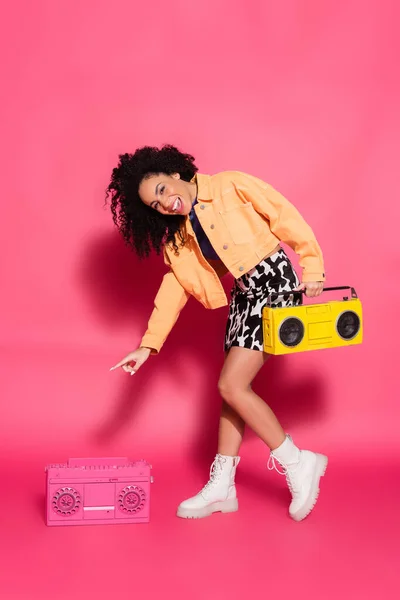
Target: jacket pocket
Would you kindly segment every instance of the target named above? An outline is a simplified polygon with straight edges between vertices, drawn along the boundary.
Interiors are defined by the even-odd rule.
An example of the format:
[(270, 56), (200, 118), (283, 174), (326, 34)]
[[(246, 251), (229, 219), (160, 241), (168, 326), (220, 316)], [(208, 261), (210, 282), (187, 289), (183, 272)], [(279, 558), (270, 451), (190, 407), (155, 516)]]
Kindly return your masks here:
[(261, 218), (254, 209), (252, 204), (250, 202), (222, 212), (221, 211), (221, 216), (228, 231), (232, 239), (235, 244), (242, 244), (251, 243), (260, 230), (262, 223)]

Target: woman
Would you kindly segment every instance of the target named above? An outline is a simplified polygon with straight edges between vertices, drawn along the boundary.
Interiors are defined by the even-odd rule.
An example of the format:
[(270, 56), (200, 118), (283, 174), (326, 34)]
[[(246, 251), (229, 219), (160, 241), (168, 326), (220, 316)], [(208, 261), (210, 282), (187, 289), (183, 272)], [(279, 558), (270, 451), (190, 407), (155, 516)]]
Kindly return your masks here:
[[(216, 512), (232, 512), (238, 509), (235, 485), (235, 472), (240, 459), (238, 455), (246, 424), (251, 427), (270, 449), (268, 468), (285, 475), (293, 498), (289, 508), (290, 516), (297, 521), (304, 519), (312, 510), (318, 497), (320, 479), (326, 469), (328, 457), (305, 450), (299, 450), (282, 428), (273, 412), (251, 388), (251, 382), (269, 357), (263, 351), (262, 328), (262, 309), (270, 293), (303, 290), (309, 298), (321, 294), (325, 278), (321, 251), (312, 231), (295, 208), (271, 186), (252, 176), (238, 172), (223, 172), (213, 176), (198, 174), (193, 157), (182, 153), (173, 146), (167, 145), (161, 148), (144, 147), (131, 154), (122, 155), (107, 190), (114, 221), (125, 240), (140, 257), (148, 257), (151, 251), (162, 252), (169, 269), (163, 279), (147, 329), (139, 348), (129, 354), (111, 369), (121, 367), (132, 376), (152, 354), (159, 352), (189, 297), (193, 296), (207, 308), (214, 309), (228, 304), (220, 277), (229, 271), (235, 279), (231, 297), (225, 339), (225, 360), (219, 382), (219, 391), (223, 400), (219, 426), (218, 452), (210, 470), (210, 479), (198, 494), (180, 504), (176, 515), (183, 518), (201, 518)], [(301, 285), (286, 253), (280, 246), (280, 241), (287, 243), (300, 257), (299, 263), (303, 271)], [(293, 293), (278, 297), (279, 305), (289, 305), (293, 300)]]

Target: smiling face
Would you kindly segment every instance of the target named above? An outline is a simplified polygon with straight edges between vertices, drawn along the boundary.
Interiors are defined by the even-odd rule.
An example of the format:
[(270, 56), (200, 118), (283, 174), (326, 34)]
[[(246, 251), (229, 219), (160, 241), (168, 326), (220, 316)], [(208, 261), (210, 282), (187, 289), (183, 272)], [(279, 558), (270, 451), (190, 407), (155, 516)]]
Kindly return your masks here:
[(178, 173), (171, 175), (161, 174), (152, 175), (141, 182), (139, 188), (139, 195), (143, 203), (164, 215), (188, 215), (192, 209), (192, 205), (196, 196), (196, 184), (183, 181)]

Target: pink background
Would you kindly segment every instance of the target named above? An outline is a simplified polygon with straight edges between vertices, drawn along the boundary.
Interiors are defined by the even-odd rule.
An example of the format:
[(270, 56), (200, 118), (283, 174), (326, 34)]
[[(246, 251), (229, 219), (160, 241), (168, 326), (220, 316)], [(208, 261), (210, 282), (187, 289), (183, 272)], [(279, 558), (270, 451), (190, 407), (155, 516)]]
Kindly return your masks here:
[[(6, 598), (81, 598), (119, 594), (155, 598), (167, 592), (180, 599), (207, 600), (278, 594), (280, 598), (398, 598), (398, 505), (399, 427), (398, 381), (394, 364), (398, 333), (399, 105), (399, 8), (396, 0), (249, 2), (224, 0), (164, 3), (92, 0), (61, 2), (10, 2), (2, 21), (2, 115), (1, 314), (1, 528), (0, 593)], [(239, 513), (200, 521), (179, 521), (174, 515), (177, 504), (204, 484), (214, 452), (220, 400), (216, 391), (226, 310), (207, 312), (191, 300), (161, 354), (132, 379), (108, 368), (139, 343), (163, 270), (162, 260), (139, 263), (114, 232), (109, 209), (103, 209), (104, 191), (119, 153), (134, 151), (138, 145), (172, 143), (193, 154), (202, 173), (236, 168), (267, 180), (291, 200), (313, 227), (325, 255), (328, 285), (354, 285), (364, 304), (366, 342), (360, 347), (305, 354), (273, 361), (259, 377), (256, 386), (300, 445), (329, 453), (331, 462), (316, 512), (303, 524), (292, 523), (287, 516), (288, 497), (282, 478), (265, 470), (268, 451), (252, 433), (247, 434), (238, 475)], [(150, 525), (48, 529), (43, 522), (44, 465), (76, 456), (126, 455), (151, 461), (155, 469)]]

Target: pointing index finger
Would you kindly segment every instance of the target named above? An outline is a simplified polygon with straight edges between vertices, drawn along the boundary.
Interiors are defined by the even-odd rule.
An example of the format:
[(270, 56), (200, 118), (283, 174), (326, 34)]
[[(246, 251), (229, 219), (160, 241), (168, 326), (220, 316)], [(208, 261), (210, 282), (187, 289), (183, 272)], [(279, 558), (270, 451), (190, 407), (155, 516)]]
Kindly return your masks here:
[(118, 368), (123, 366), (126, 362), (129, 362), (125, 359), (123, 359), (123, 360), (117, 363), (117, 364), (110, 368), (110, 371), (112, 371)]

